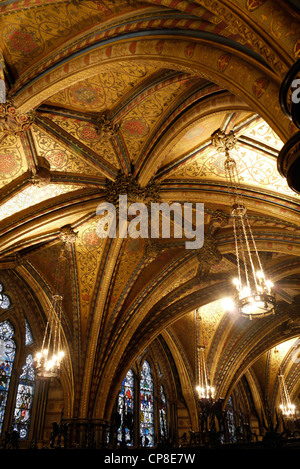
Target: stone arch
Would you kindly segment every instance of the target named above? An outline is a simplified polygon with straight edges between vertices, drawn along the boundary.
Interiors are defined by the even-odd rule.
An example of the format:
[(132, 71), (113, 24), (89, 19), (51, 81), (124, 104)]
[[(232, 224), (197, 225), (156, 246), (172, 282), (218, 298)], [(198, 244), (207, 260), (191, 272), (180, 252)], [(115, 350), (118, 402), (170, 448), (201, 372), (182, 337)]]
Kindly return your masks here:
[[(163, 67), (168, 67), (203, 77), (224, 87), (243, 100), (268, 123), (282, 140), (287, 140), (291, 134), (290, 123), (277, 105), (280, 81), (268, 66), (244, 52), (238, 51), (229, 46), (194, 37), (182, 37), (177, 33), (177, 37), (171, 37), (164, 31), (157, 31), (155, 35), (150, 36), (134, 36), (128, 39), (119, 38), (118, 42), (109, 41), (92, 47), (88, 47), (53, 66), (28, 82), (16, 92), (12, 89), (14, 103), (20, 112), (27, 112), (37, 107), (57, 92), (86, 78), (101, 72), (101, 68), (105, 65), (113, 65), (119, 61), (140, 61), (161, 63)], [(225, 59), (225, 65), (219, 61)]]

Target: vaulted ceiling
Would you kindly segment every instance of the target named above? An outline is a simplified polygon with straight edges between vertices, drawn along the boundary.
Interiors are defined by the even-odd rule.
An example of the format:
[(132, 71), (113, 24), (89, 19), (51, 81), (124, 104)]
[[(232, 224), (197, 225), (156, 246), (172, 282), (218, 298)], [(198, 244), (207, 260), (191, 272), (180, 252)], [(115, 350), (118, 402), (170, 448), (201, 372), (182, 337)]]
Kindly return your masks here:
[[(112, 402), (106, 398), (118, 389), (120, 380), (138, 354), (160, 335), (170, 349), (179, 370), (189, 378), (191, 394), (194, 369), (193, 345), (186, 333), (192, 326), (192, 309), (202, 306), (208, 330), (207, 344), (211, 370), (221, 395), (227, 396), (245, 373), (254, 374), (257, 382), (264, 356), (268, 355), (268, 373), (274, 380), (274, 369), (270, 366), (272, 350), (277, 344), (297, 338), (300, 330), (296, 305), (299, 292), (299, 197), (278, 173), (276, 158), (284, 143), (297, 130), (280, 109), (278, 98), (279, 87), (288, 70), (300, 54), (299, 13), (288, 2), (255, 0), (196, 1), (164, 0), (102, 0), (2, 1), (0, 8), (0, 41), (2, 77), (7, 87), (7, 104), (1, 106), (0, 161), (0, 274), (11, 286), (13, 299), (22, 307), (13, 293), (13, 285), (30, 298), (32, 310), (24, 312), (31, 320), (36, 338), (41, 339), (45, 319), (60, 246), (60, 229), (69, 224), (78, 235), (70, 253), (70, 269), (64, 297), (64, 332), (69, 354), (68, 377), (63, 384), (70, 394), (69, 409), (76, 407), (80, 415), (109, 416)], [(147, 239), (100, 239), (97, 235), (97, 207), (107, 196), (107, 182), (132, 175), (142, 188), (155, 181), (158, 185), (161, 201), (205, 203), (205, 237), (215, 243), (218, 254), (208, 267), (201, 264), (201, 250), (186, 250), (183, 238), (160, 239), (151, 251)], [(236, 133), (239, 145), (234, 152), (253, 231), (267, 272), (276, 285), (279, 313), (271, 318), (251, 322), (228, 315), (218, 300), (231, 292), (230, 276), (235, 270), (232, 227), (229, 216), (230, 196), (223, 165), (224, 157), (211, 145), (211, 134), (218, 128)], [(287, 369), (292, 393), (299, 393), (297, 365), (288, 362)], [(225, 223), (215, 224), (216, 210), (224, 212)], [(261, 385), (261, 396), (271, 384), (269, 379)]]

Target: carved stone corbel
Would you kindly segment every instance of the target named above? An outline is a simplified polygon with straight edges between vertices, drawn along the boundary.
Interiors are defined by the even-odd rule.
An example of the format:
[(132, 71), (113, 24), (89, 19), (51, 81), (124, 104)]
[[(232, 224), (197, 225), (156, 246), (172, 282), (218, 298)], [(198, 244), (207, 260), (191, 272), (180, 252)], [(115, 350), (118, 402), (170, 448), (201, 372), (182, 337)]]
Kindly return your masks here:
[(60, 229), (60, 232), (59, 237), (62, 242), (66, 244), (74, 244), (76, 241), (78, 235), (79, 234), (75, 232), (71, 226), (72, 225), (66, 225)]

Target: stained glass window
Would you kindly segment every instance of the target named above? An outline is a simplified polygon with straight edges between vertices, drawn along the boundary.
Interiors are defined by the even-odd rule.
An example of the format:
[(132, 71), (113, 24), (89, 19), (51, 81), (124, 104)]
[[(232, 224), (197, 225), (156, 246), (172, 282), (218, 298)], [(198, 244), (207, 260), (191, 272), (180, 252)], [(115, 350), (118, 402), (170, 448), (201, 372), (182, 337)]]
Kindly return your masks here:
[(4, 290), (3, 284), (0, 281), (0, 308), (5, 309), (9, 309), (11, 305), (11, 302), (9, 296), (5, 294), (3, 290)]
[(151, 369), (149, 363), (146, 361), (144, 361), (141, 372), (140, 387), (140, 437), (142, 446), (154, 446), (154, 410), (153, 387), (153, 379), (151, 373)]
[(16, 346), (12, 338), (14, 334), (13, 326), (7, 321), (3, 321), (5, 322), (0, 323), (0, 433), (2, 433), (2, 429), (9, 388), (13, 364), (15, 357), (15, 350)]
[(118, 413), (119, 413), (121, 422), (118, 431), (118, 442), (120, 443), (125, 442), (127, 446), (131, 446), (133, 443), (134, 414), (134, 373), (130, 369), (122, 383), (120, 391), (118, 397)]
[(166, 395), (165, 397), (163, 386), (161, 386), (160, 389), (160, 397), (159, 414), (160, 428), (160, 432), (161, 436), (166, 438), (167, 436), (167, 406)]
[(229, 439), (231, 443), (236, 443), (236, 438), (235, 434), (236, 430), (235, 424), (234, 409), (233, 403), (232, 396), (230, 396), (226, 407), (227, 415), (227, 423), (228, 427)]
[(33, 344), (33, 338), (30, 327), (26, 319), (25, 320), (25, 344), (26, 346), (31, 344), (32, 342)]
[(26, 362), (22, 369), (22, 372), (20, 376), (18, 385), (16, 402), (14, 414), (14, 429), (18, 431), (21, 439), (25, 439), (29, 437), (28, 436), (30, 420), (31, 408), (33, 399), (35, 383), (35, 379), (33, 363), (33, 357), (29, 354), (26, 359)]

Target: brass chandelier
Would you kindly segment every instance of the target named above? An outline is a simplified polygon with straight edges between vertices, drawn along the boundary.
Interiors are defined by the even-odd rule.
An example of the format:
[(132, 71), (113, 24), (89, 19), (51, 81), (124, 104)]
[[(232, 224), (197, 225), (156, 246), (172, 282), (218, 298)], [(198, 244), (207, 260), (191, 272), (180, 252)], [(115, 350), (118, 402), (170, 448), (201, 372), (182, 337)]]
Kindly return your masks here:
[(291, 418), (294, 416), (296, 408), (294, 404), (292, 404), (283, 375), (281, 372), (278, 376), (279, 382), (281, 399), (281, 403), (279, 407), (284, 417)]
[(49, 312), (49, 318), (46, 325), (42, 346), (41, 350), (37, 353), (35, 358), (36, 362), (36, 373), (38, 377), (45, 378), (58, 377), (60, 373), (61, 363), (65, 354), (62, 348), (61, 339), (61, 323), (62, 301), (63, 297), (58, 294), (52, 296), (52, 300)]
[(213, 400), (215, 396), (215, 387), (211, 386), (207, 371), (205, 356), (205, 346), (203, 345), (202, 328), (202, 320), (198, 308), (195, 311), (195, 320), (196, 342), (196, 383), (197, 381), (196, 392), (197, 390), (199, 400), (204, 400), (208, 399)]
[(45, 328), (41, 350), (35, 355), (35, 363), (36, 375), (41, 378), (51, 378), (60, 376), (62, 362), (65, 355), (62, 343), (62, 314), (63, 294), (65, 278), (67, 272), (68, 258), (68, 245), (75, 242), (76, 235), (68, 225), (61, 229), (60, 236), (62, 245), (55, 270), (53, 293), (51, 297), (51, 303), (49, 309), (47, 322)]
[(217, 150), (225, 153), (225, 161), (224, 165), (225, 173), (229, 188), (232, 194), (231, 216), (233, 225), (234, 238), (235, 244), (235, 252), (237, 263), (237, 277), (233, 279), (236, 290), (234, 300), (234, 304), (240, 314), (251, 319), (254, 317), (264, 317), (275, 313), (275, 297), (272, 290), (274, 285), (270, 280), (266, 279), (263, 268), (249, 221), (247, 211), (239, 185), (239, 181), (237, 167), (235, 159), (230, 155), (229, 151), (235, 147), (237, 140), (233, 131), (230, 131), (227, 135), (223, 130), (218, 130), (212, 134), (212, 143)]

